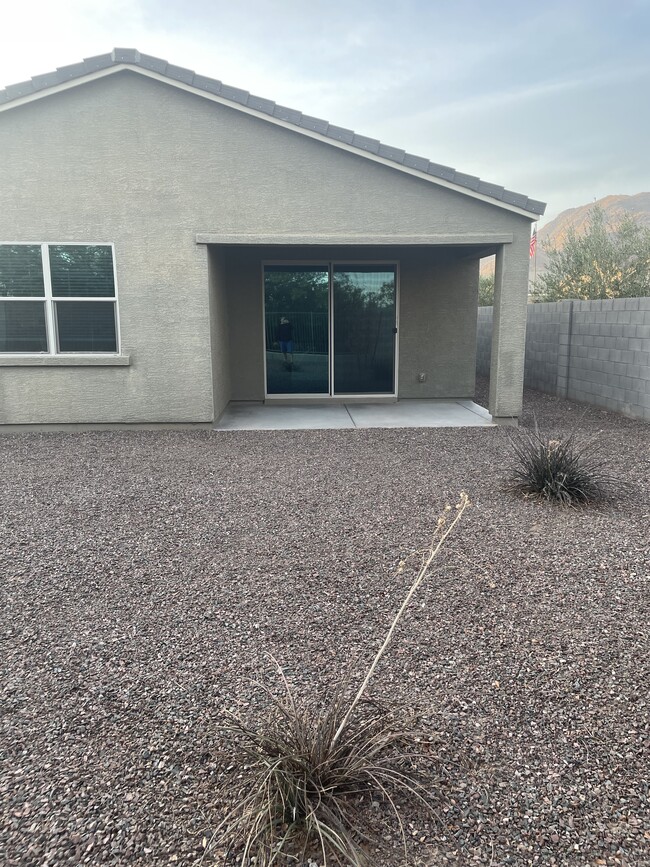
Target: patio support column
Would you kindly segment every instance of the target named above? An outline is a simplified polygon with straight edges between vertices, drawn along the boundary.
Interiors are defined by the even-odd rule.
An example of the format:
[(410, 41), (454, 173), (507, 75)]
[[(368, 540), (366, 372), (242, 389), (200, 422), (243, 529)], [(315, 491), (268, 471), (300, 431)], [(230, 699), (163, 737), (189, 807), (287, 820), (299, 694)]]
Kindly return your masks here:
[(495, 423), (516, 426), (522, 410), (529, 264), (529, 232), (525, 230), (516, 234), (512, 243), (498, 246), (496, 258), (490, 376), (489, 409)]

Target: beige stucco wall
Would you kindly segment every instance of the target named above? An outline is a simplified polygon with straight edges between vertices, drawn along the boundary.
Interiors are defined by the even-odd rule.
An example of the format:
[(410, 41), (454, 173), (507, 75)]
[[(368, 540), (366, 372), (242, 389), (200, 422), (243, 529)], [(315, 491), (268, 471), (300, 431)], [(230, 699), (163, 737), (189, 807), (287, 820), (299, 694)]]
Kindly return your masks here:
[(230, 399), (231, 390), (230, 337), (229, 333), (230, 321), (228, 306), (228, 287), (225, 269), (225, 255), (222, 249), (211, 247), (208, 256), (210, 283), (210, 332), (212, 352), (212, 384), (214, 415), (215, 420), (219, 418)]
[[(122, 72), (0, 114), (0, 241), (99, 241), (115, 243), (123, 353), (131, 357), (128, 367), (0, 367), (0, 423), (205, 422), (214, 418), (213, 383), (219, 391), (217, 413), (226, 398), (229, 358), (234, 395), (249, 393), (254, 379), (243, 358), (257, 336), (261, 354), (262, 323), (237, 316), (246, 306), (248, 272), (234, 275), (226, 267), (231, 348), (223, 348), (224, 335), (215, 318), (224, 305), (214, 278), (211, 303), (207, 248), (195, 243), (197, 233), (397, 235), (467, 232), (510, 232), (519, 240), (529, 236), (528, 219), (400, 172), (130, 72)], [(405, 324), (420, 342), (422, 325), (405, 310)], [(415, 349), (408, 364), (422, 364)], [(219, 355), (213, 366), (212, 346)]]
[[(475, 364), (479, 263), (479, 258), (469, 259), (460, 252), (428, 250), (424, 251), (407, 251), (401, 261), (401, 301), (399, 359), (399, 396), (405, 398), (439, 398), (444, 397), (473, 398), (475, 386)], [(425, 383), (419, 383), (417, 375), (422, 372), (426, 374)]]
[(489, 411), (496, 420), (503, 420), (520, 417), (522, 409), (525, 355), (526, 316), (527, 296), (520, 291), (522, 283), (528, 280), (529, 264), (529, 245), (526, 238), (519, 233), (512, 244), (505, 245), (498, 250), (496, 257), (493, 326), (490, 380)]

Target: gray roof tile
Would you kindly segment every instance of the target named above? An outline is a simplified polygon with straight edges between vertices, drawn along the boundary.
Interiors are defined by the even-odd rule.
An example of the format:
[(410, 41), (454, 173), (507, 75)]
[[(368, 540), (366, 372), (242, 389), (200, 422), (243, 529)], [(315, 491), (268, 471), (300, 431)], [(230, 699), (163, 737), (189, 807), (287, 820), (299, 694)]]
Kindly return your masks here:
[(170, 64), (168, 63), (165, 75), (178, 81), (192, 85), (195, 75), (193, 71), (188, 69)]
[(222, 86), (221, 93), (223, 97), (242, 104), (246, 105), (248, 101), (249, 92), (238, 88), (223, 84)]
[(302, 115), (302, 113), (296, 110), (276, 104), (273, 111), (273, 116), (279, 119), (284, 120), (299, 125)]
[(380, 143), (380, 146), (377, 154), (382, 157), (396, 162), (402, 164), (405, 156), (405, 150), (396, 148)]
[(477, 191), (480, 181), (478, 177), (469, 175), (464, 173), (455, 172), (453, 179), (453, 182), (461, 186)]
[(527, 206), (524, 208), (531, 211), (536, 214), (542, 215), (544, 212), (546, 207), (546, 203), (536, 200), (528, 198), (527, 201)]
[(300, 125), (302, 128), (306, 128), (318, 132), (326, 136), (329, 125), (328, 121), (318, 118), (302, 114)]
[(34, 76), (32, 79), (33, 86), (35, 90), (41, 90), (61, 83), (61, 79), (57, 72), (53, 72)]
[(478, 192), (484, 195), (490, 196), (497, 199), (502, 200), (503, 198), (504, 187), (483, 181), (480, 181), (478, 188)]
[(145, 54), (141, 54), (140, 57), (139, 65), (145, 68), (163, 75), (165, 74), (168, 64), (166, 60)]
[(361, 135), (355, 133), (352, 144), (356, 147), (377, 154), (379, 150), (380, 144), (379, 140), (378, 140)]
[(267, 99), (251, 95), (250, 94), (248, 101), (248, 107), (272, 115), (275, 107), (275, 102)]
[(431, 162), (428, 162), (427, 173), (445, 180), (453, 181), (457, 171), (454, 168)]
[(193, 86), (214, 94), (216, 95), (220, 94), (223, 86), (222, 82), (217, 80), (198, 75), (194, 76)]
[(426, 172), (429, 165), (429, 159), (408, 153), (406, 153), (402, 164), (419, 171)]
[(115, 47), (112, 53), (115, 62), (120, 63), (130, 63), (139, 64), (141, 60), (140, 54), (136, 49), (128, 48), (119, 48)]
[(509, 190), (504, 190), (502, 197), (502, 200), (507, 203), (521, 208), (526, 209), (528, 202), (528, 198), (526, 195), (517, 193)]
[(328, 137), (350, 144), (351, 144), (354, 138), (354, 131), (344, 128), (336, 126), (330, 124), (328, 127)]
[(61, 67), (54, 72), (36, 76), (29, 81), (11, 85), (0, 91), (0, 103), (6, 103), (37, 91), (43, 90), (105, 68), (120, 64), (130, 64), (150, 70), (239, 104), (244, 105), (302, 128), (311, 130), (333, 140), (343, 142), (396, 163), (478, 192), (495, 200), (518, 207), (532, 214), (541, 215), (545, 210), (545, 204), (473, 176), (458, 172), (450, 167), (431, 162), (426, 158), (412, 154), (365, 136), (356, 134), (351, 130), (329, 124), (326, 120), (310, 116), (260, 97), (250, 95), (247, 91), (224, 84), (217, 80), (196, 74), (191, 70), (169, 64), (163, 59), (140, 53), (135, 49), (115, 48), (111, 53), (87, 58), (83, 62)]
[(21, 97), (34, 92), (34, 87), (32, 81), (27, 81), (9, 85), (5, 90), (7, 100)]
[(88, 73), (83, 62), (57, 68), (57, 74), (61, 82), (79, 77)]
[(86, 72), (89, 73), (102, 69), (107, 68), (113, 65), (112, 56), (111, 54), (104, 54), (84, 59), (84, 67)]

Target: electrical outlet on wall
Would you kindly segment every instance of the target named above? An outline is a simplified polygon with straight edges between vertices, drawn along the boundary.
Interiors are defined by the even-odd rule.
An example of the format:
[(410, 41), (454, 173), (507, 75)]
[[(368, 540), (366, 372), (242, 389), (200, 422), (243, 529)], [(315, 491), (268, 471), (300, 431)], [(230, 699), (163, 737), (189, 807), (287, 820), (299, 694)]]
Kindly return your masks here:
[(426, 380), (427, 376), (425, 372), (420, 372), (418, 375), (418, 382), (423, 384)]

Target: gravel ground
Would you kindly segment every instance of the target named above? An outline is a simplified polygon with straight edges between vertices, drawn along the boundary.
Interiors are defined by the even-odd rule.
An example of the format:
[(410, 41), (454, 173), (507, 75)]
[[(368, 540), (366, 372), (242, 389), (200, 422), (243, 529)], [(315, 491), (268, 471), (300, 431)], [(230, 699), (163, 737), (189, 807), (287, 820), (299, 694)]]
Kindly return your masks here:
[[(354, 656), (369, 661), (405, 592), (409, 574), (394, 574), (400, 558), (426, 544), (440, 510), (464, 488), (474, 503), (403, 622), (374, 683), (376, 694), (425, 707), (435, 741), (436, 763), (443, 777), (435, 820), (414, 812), (405, 815), (412, 864), (650, 865), (650, 603), (650, 426), (529, 391), (524, 421), (556, 435), (573, 429), (596, 435), (611, 457), (611, 470), (632, 484), (627, 493), (599, 509), (566, 512), (515, 498), (502, 491), (509, 455), (507, 434), (502, 428), (274, 432), (136, 432), (0, 436), (0, 529), (2, 713), (0, 731), (0, 863), (8, 865), (126, 864), (139, 865), (198, 864), (223, 808), (214, 794), (220, 770), (214, 722), (222, 707), (260, 707), (251, 676), (275, 677), (264, 652), (274, 653), (297, 688), (311, 694), (339, 677)], [(402, 865), (397, 830), (380, 808), (384, 833), (373, 865)], [(203, 863), (220, 861), (215, 851)]]

